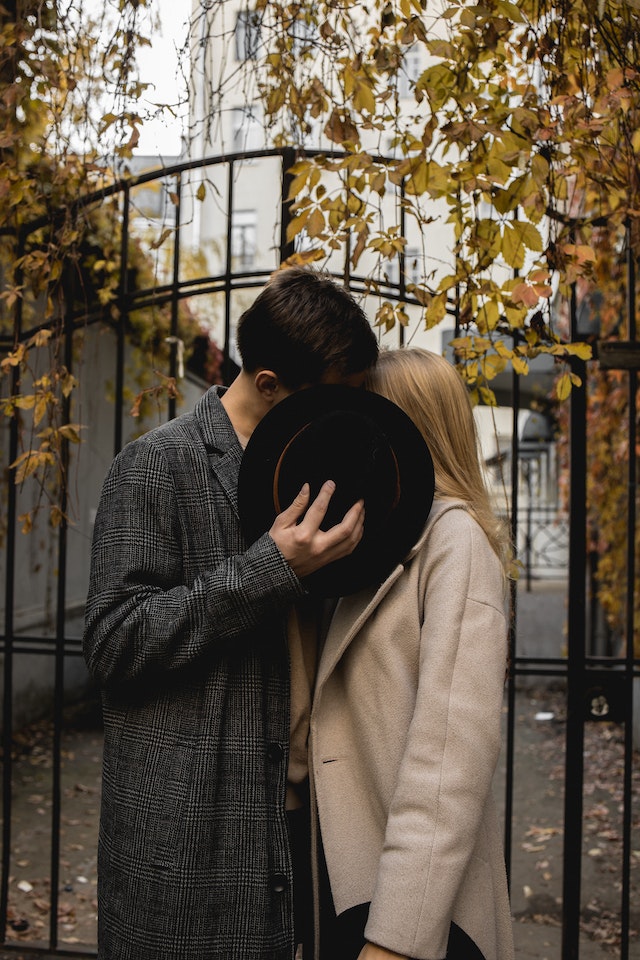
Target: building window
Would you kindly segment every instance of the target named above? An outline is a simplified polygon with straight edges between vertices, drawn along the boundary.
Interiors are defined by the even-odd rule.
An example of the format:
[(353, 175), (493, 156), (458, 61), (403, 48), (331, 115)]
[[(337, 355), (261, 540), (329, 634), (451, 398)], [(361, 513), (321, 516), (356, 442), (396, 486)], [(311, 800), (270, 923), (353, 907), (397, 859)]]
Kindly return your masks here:
[[(410, 247), (406, 246), (404, 250), (404, 270), (405, 284), (411, 283), (418, 284), (422, 280), (420, 269), (421, 259), (421, 251), (416, 247)], [(397, 256), (392, 259), (383, 263), (382, 270), (390, 284), (398, 286), (400, 279), (400, 258)]]
[(257, 212), (253, 210), (235, 210), (233, 216), (231, 239), (232, 267), (244, 270), (251, 269), (255, 264), (257, 241)]
[(419, 248), (415, 247), (405, 247), (405, 277), (407, 283), (419, 284), (422, 279), (420, 267), (421, 263), (421, 252)]
[(403, 57), (403, 61), (398, 78), (398, 93), (400, 97), (404, 99), (413, 97), (413, 92), (416, 84), (422, 73), (422, 61), (420, 49), (417, 46), (408, 50)]
[(259, 16), (256, 11), (243, 10), (238, 13), (235, 30), (235, 39), (236, 59), (240, 61), (253, 60), (257, 58), (260, 44), (260, 25)]
[(293, 51), (294, 55), (299, 56), (303, 51), (305, 52), (318, 40), (318, 34), (316, 25), (303, 18), (296, 18), (291, 25), (290, 32), (293, 39)]
[(265, 144), (265, 136), (259, 107), (253, 106), (240, 107), (232, 110), (232, 152), (237, 153), (262, 149)]

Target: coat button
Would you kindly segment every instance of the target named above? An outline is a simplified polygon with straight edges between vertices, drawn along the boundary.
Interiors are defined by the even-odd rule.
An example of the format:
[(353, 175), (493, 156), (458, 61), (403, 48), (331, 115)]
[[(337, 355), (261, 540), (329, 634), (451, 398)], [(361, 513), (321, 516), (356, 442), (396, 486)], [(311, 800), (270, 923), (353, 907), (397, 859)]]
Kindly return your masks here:
[(271, 889), (274, 893), (281, 894), (287, 890), (289, 884), (287, 877), (283, 874), (276, 873), (272, 876), (270, 882)]
[(274, 763), (279, 763), (283, 758), (284, 752), (282, 746), (276, 742), (272, 742), (267, 745), (266, 755), (269, 760)]

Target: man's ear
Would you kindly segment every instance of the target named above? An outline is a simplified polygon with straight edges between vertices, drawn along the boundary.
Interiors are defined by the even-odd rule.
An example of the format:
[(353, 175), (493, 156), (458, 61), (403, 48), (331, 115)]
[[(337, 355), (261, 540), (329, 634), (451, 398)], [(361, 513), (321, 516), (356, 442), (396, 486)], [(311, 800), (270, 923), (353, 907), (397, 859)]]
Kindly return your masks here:
[(272, 370), (266, 369), (261, 369), (255, 376), (254, 381), (256, 388), (264, 400), (268, 403), (273, 403), (278, 396), (278, 392), (283, 389), (278, 377)]

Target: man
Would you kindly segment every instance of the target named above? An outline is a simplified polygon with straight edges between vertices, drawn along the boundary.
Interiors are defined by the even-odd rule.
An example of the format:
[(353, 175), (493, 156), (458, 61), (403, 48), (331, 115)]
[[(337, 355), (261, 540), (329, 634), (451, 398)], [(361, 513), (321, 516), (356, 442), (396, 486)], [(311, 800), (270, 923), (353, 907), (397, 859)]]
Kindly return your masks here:
[(128, 445), (116, 458), (106, 479), (95, 527), (84, 643), (89, 671), (102, 688), (105, 732), (103, 788), (99, 849), (99, 957), (103, 960), (292, 960), (294, 953), (292, 861), (285, 810), (289, 773), (290, 697), (287, 626), (294, 602), (305, 597), (304, 576), (353, 551), (362, 536), (363, 506), (355, 503), (341, 522), (325, 532), (319, 529), (334, 487), (329, 477), (313, 504), (306, 485), (268, 532), (249, 547), (243, 542), (237, 510), (237, 479), (243, 447), (263, 415), (290, 393), (324, 381), (358, 385), (377, 357), (377, 343), (365, 316), (347, 292), (323, 276), (298, 267), (275, 274), (239, 322), (238, 345), (244, 366), (229, 389), (211, 388), (193, 410)]

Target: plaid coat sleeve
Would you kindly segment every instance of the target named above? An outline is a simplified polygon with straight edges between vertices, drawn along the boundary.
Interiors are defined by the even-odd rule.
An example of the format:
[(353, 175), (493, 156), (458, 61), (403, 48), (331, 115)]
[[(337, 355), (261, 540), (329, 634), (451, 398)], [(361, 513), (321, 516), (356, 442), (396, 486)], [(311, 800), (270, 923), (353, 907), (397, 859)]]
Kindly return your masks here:
[(229, 642), (253, 629), (304, 590), (268, 534), (244, 551), (230, 506), (217, 486), (204, 479), (196, 451), (185, 446), (178, 452), (155, 436), (129, 444), (115, 460), (105, 481), (94, 532), (91, 573), (85, 620), (85, 653), (90, 672), (100, 685), (136, 679), (184, 668), (219, 644), (226, 648)]

